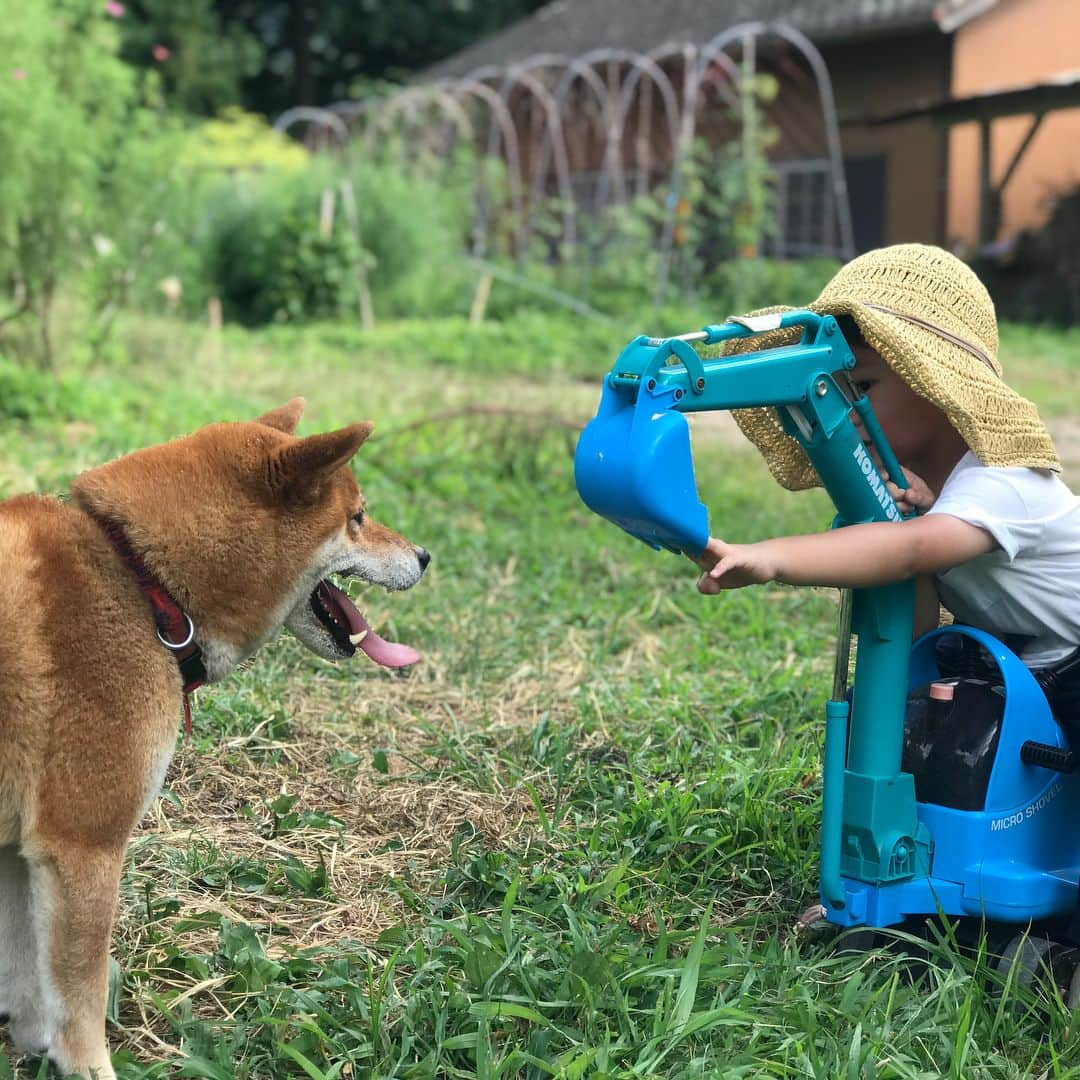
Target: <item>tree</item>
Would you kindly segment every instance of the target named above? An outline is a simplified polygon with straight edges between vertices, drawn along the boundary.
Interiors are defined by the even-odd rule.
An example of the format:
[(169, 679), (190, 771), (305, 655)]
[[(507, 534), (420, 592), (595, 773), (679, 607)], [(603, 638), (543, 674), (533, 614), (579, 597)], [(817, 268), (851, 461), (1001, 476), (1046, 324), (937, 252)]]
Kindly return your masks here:
[(212, 117), (226, 107), (241, 102), (243, 80), (257, 75), (263, 65), (264, 53), (258, 37), (236, 21), (229, 22), (214, 10), (213, 0), (128, 0), (120, 23), (123, 35), (122, 58), (137, 67), (152, 68), (159, 73), (167, 101), (175, 110)]
[(226, 26), (241, 27), (260, 41), (266, 58), (261, 70), (244, 80), (244, 102), (249, 108), (274, 116), (292, 105), (322, 105), (357, 94), (368, 82), (380, 80), (397, 81), (528, 15), (546, 0), (216, 0), (214, 7)]
[(4, 167), (0, 172), (0, 284), (5, 298), (0, 302), (0, 324), (32, 322), (36, 327), (36, 356), (48, 364), (53, 359), (50, 329), (53, 302), (61, 280), (86, 253), (97, 230), (101, 188), (121, 152), (137, 102), (135, 74), (117, 58), (116, 13), (123, 11), (120, 3), (102, 4), (92, 0), (52, 0), (47, 4), (16, 4), (0, 19), (0, 55), (7, 61), (0, 69), (0, 145)]

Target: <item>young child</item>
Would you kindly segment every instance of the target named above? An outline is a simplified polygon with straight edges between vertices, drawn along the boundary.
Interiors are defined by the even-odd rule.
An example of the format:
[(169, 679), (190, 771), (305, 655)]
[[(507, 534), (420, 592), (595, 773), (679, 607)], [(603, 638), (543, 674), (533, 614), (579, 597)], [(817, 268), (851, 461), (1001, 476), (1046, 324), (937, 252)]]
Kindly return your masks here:
[[(994, 307), (983, 285), (965, 264), (940, 248), (902, 244), (866, 253), (841, 268), (810, 309), (836, 316), (857, 360), (851, 379), (868, 397), (910, 486), (903, 492), (886, 477), (901, 510), (918, 509), (920, 515), (903, 521), (860, 524), (811, 535), (779, 537), (737, 546), (712, 537), (698, 562), (704, 571), (697, 585), (704, 594), (772, 581), (803, 585), (861, 587), (917, 579), (916, 634), (937, 626), (940, 601), (956, 619), (1010, 642), (1043, 685), (1056, 712), (1080, 717), (1080, 501), (1060, 479), (1057, 454), (1034, 406), (1002, 382)], [(798, 444), (784, 433), (772, 409), (737, 412), (738, 424), (763, 454), (774, 476), (789, 489), (807, 488), (820, 482)], [(761, 337), (738, 347), (763, 348)]]

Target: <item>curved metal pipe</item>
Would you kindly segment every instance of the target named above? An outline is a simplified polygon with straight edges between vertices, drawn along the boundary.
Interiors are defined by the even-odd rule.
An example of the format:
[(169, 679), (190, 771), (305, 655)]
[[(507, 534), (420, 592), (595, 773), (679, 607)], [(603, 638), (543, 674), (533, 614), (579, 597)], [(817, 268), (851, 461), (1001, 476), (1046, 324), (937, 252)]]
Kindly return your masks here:
[[(511, 115), (504, 100), (487, 84), (469, 79), (453, 80), (451, 84), (457, 94), (470, 96), (489, 106), (502, 135), (505, 144), (508, 163), (508, 183), (514, 221), (515, 241), (520, 251), (524, 251), (525, 235), (523, 228), (523, 204), (519, 148), (516, 129)], [(487, 185), (483, 181), (485, 164), (492, 155), (484, 153), (481, 169), (482, 180), (473, 227), (473, 255), (482, 255), (486, 249), (488, 210)]]
[(348, 139), (348, 132), (344, 124), (336, 114), (326, 109), (307, 106), (298, 106), (290, 109), (280, 115), (273, 125), (274, 130), (285, 133), (295, 124), (299, 122), (306, 122), (312, 125), (320, 125), (326, 130), (330, 132), (337, 138), (339, 146), (344, 146)]
[[(544, 111), (547, 124), (551, 129), (555, 158), (555, 168), (560, 201), (563, 208), (563, 241), (571, 247), (576, 243), (576, 207), (569, 175), (569, 167), (559, 112), (551, 94), (539, 79), (526, 67), (516, 64), (506, 68), (490, 65), (477, 69), (466, 77), (479, 82), (502, 75), (498, 92), (505, 104), (514, 87), (522, 87), (539, 101)], [(493, 157), (498, 148), (498, 140), (493, 129), (489, 136), (488, 151)], [(532, 237), (526, 224), (526, 242)]]
[[(560, 62), (566, 67), (551, 94), (561, 115), (569, 91), (576, 79), (580, 78), (593, 92), (600, 107), (602, 122), (606, 130), (610, 105), (610, 96), (606, 86), (592, 67), (576, 57), (568, 58), (549, 54), (543, 57), (545, 67), (554, 67)], [(534, 176), (531, 196), (530, 215), (534, 215), (542, 197), (543, 183), (548, 171), (552, 154), (551, 131), (546, 125), (538, 154), (538, 161)]]
[(750, 36), (757, 37), (774, 36), (786, 41), (801, 53), (809, 65), (816, 81), (826, 131), (827, 155), (829, 159), (833, 193), (839, 229), (841, 255), (845, 260), (854, 257), (854, 241), (849, 198), (846, 184), (834, 97), (827, 67), (820, 53), (808, 38), (798, 30), (779, 22), (770, 23), (752, 21), (731, 27), (714, 37), (703, 49), (700, 64), (739, 37)]

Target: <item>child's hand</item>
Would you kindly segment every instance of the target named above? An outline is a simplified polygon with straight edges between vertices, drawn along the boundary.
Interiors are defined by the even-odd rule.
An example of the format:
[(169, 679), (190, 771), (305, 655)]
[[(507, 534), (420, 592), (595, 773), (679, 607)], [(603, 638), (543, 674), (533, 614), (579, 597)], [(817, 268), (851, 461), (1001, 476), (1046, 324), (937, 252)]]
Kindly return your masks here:
[(899, 510), (905, 514), (914, 510), (922, 512), (929, 509), (936, 500), (937, 496), (921, 478), (907, 469), (902, 467), (908, 487), (903, 491), (894, 483), (890, 480), (887, 472), (882, 471), (882, 476), (886, 483), (887, 490), (896, 503)]
[(766, 555), (762, 544), (736, 545), (728, 544), (716, 538), (710, 538), (704, 551), (695, 561), (705, 571), (698, 580), (698, 589), (703, 594), (714, 595), (724, 590), (765, 583), (774, 580), (775, 571)]

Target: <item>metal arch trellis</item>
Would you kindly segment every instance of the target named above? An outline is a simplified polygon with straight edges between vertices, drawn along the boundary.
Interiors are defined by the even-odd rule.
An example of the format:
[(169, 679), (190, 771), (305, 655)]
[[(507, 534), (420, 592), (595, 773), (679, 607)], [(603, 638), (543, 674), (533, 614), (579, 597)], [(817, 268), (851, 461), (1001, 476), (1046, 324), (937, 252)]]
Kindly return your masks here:
[[(509, 194), (517, 249), (523, 252), (527, 245), (520, 157), (517, 131), (507, 104), (503, 97), (485, 83), (473, 79), (447, 80), (451, 92), (461, 97), (468, 96), (488, 106), (499, 130), (506, 150)], [(487, 224), (486, 215), (490, 186), (487, 182), (487, 171), (481, 167), (477, 196), (477, 213), (473, 226), (473, 255), (486, 255)], [(492, 156), (484, 155), (483, 166)]]
[(273, 129), (286, 134), (298, 124), (305, 124), (304, 142), (314, 149), (324, 148), (328, 137), (332, 137), (340, 148), (348, 143), (349, 135), (348, 129), (340, 117), (329, 109), (301, 106), (287, 110), (277, 119)]
[[(305, 122), (309, 145), (361, 138), (365, 152), (372, 152), (383, 134), (393, 130), (411, 133), (427, 123), (449, 124), (453, 131), (441, 143), (448, 147), (455, 138), (470, 141), (478, 154), (475, 215), (471, 243), (473, 255), (485, 255), (494, 207), (488, 162), (501, 159), (505, 166), (515, 252), (522, 259), (529, 248), (542, 199), (553, 190), (558, 199), (563, 253), (573, 253), (578, 239), (578, 219), (589, 210), (575, 196), (569, 138), (576, 133), (580, 152), (585, 123), (602, 128), (590, 208), (597, 212), (628, 198), (627, 171), (633, 170), (635, 194), (642, 194), (657, 182), (666, 186), (666, 206), (661, 230), (657, 292), (665, 289), (673, 248), (680, 186), (687, 158), (697, 133), (709, 86), (741, 121), (741, 135), (748, 154), (752, 143), (755, 112), (750, 102), (760, 54), (759, 42), (772, 39), (799, 55), (813, 77), (820, 108), (828, 186), (823, 245), (846, 259), (854, 254), (853, 231), (831, 83), (822, 56), (805, 35), (785, 24), (751, 21), (732, 26), (703, 44), (663, 43), (645, 53), (602, 47), (574, 57), (541, 52), (507, 65), (489, 65), (454, 78), (413, 85), (381, 98), (336, 103), (327, 109), (293, 108), (274, 125), (281, 131)], [(738, 61), (729, 54), (734, 45), (742, 52)], [(585, 95), (575, 101), (575, 86)], [(657, 138), (665, 139), (658, 154)]]
[[(572, 250), (576, 240), (576, 223), (577, 213), (570, 176), (568, 153), (559, 111), (551, 92), (525, 61), (505, 67), (490, 65), (472, 71), (465, 78), (477, 82), (498, 78), (500, 96), (508, 107), (511, 93), (519, 87), (531, 92), (544, 111), (546, 129), (550, 132), (554, 154), (555, 175), (563, 222), (562, 243)], [(500, 132), (493, 128), (489, 135), (486, 151), (489, 155), (498, 152)], [(518, 251), (519, 258), (524, 257), (526, 251)]]
[(411, 126), (427, 111), (433, 110), (448, 117), (459, 134), (469, 138), (473, 136), (473, 125), (468, 115), (450, 89), (438, 84), (424, 84), (404, 90), (391, 97), (364, 134), (365, 149), (371, 151), (374, 142), (393, 122), (398, 115), (403, 116), (406, 124)]
[[(550, 54), (537, 54), (522, 61), (522, 66), (529, 70), (540, 68), (555, 70), (559, 68), (563, 70), (552, 91), (552, 99), (561, 116), (566, 107), (569, 94), (575, 82), (580, 80), (591, 90), (597, 104), (605, 132), (607, 127), (610, 108), (610, 96), (606, 86), (594, 68), (581, 58)], [(530, 215), (529, 226), (531, 231), (536, 207), (543, 197), (543, 183), (551, 162), (553, 141), (550, 127), (545, 125), (537, 157), (530, 194)]]
[(785, 23), (750, 22), (735, 26), (715, 36), (704, 48), (696, 70), (703, 71), (710, 61), (736, 39), (753, 46), (757, 39), (771, 36), (780, 38), (796, 48), (807, 62), (815, 78), (822, 110), (835, 206), (840, 236), (839, 246), (844, 259), (850, 259), (854, 254), (854, 242), (850, 206), (843, 167), (841, 144), (831, 81), (824, 59), (808, 37)]
[[(620, 153), (627, 115), (635, 90), (644, 77), (648, 76), (648, 85), (654, 86), (660, 95), (669, 129), (669, 138), (673, 145), (676, 138), (676, 120), (678, 113), (677, 96), (671, 81), (653, 59), (648, 56), (626, 50), (610, 49), (598, 49), (584, 55), (583, 61), (591, 65), (601, 63), (612, 65), (627, 64), (629, 68), (628, 76), (618, 91), (614, 105), (610, 111), (611, 117), (607, 132), (607, 139), (597, 201), (602, 206), (606, 201), (608, 190), (614, 191), (616, 200), (624, 197), (624, 175)], [(635, 144), (635, 152), (641, 148)]]

